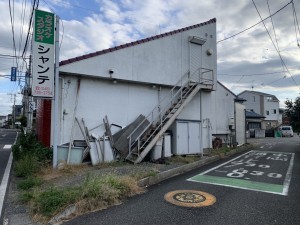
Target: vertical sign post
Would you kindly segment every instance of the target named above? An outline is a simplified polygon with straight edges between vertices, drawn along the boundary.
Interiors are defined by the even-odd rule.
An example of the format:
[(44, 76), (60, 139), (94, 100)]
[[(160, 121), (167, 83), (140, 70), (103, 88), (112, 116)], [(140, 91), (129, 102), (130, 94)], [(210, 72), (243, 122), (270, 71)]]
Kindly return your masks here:
[(55, 93), (54, 104), (53, 128), (54, 126), (53, 133), (53, 168), (56, 168), (57, 166), (57, 158), (58, 152), (57, 148), (58, 142), (58, 132), (59, 134), (58, 120), (59, 116), (58, 115), (59, 110), (58, 112), (59, 105), (58, 107), (59, 95), (59, 18), (60, 17), (56, 16), (56, 23), (55, 42)]
[[(52, 124), (51, 135), (53, 139), (52, 143), (53, 147), (53, 168), (57, 168), (57, 159), (58, 127), (58, 108), (59, 86), (59, 18), (57, 17), (52, 13), (47, 12), (39, 10), (35, 10), (34, 28), (33, 49), (33, 61), (32, 84), (32, 96), (37, 97), (44, 98), (53, 99), (54, 106), (52, 113)], [(53, 57), (55, 52), (55, 58)]]
[(54, 98), (54, 19), (55, 17), (53, 13), (46, 12), (39, 10), (35, 10), (34, 30), (33, 47), (33, 55), (32, 92), (32, 96), (37, 97), (50, 98)]

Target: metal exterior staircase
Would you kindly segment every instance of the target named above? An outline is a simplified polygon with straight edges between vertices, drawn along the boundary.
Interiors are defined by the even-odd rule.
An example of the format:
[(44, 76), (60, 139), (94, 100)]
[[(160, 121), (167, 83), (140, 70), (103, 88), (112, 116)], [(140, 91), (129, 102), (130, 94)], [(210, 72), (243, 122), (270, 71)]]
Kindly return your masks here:
[(197, 69), (192, 75), (188, 72), (178, 81), (170, 91), (150, 113), (145, 119), (146, 120), (150, 121), (149, 125), (140, 131), (138, 135), (136, 134), (142, 124), (144, 124), (143, 120), (128, 137), (129, 145), (129, 153), (126, 159), (135, 163), (140, 163), (151, 150), (159, 139), (163, 134), (172, 124), (186, 105), (190, 102), (200, 89), (208, 90), (212, 90), (213, 85), (214, 81), (214, 77), (213, 70), (202, 68)]

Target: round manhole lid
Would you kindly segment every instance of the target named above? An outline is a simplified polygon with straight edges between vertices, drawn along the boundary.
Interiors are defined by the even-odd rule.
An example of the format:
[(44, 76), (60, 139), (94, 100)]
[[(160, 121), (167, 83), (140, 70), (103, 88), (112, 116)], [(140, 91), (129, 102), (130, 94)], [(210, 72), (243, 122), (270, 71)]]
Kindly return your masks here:
[(168, 193), (164, 195), (165, 200), (175, 205), (187, 207), (200, 207), (213, 205), (216, 201), (216, 200), (215, 196), (205, 192), (192, 190), (177, 190)]

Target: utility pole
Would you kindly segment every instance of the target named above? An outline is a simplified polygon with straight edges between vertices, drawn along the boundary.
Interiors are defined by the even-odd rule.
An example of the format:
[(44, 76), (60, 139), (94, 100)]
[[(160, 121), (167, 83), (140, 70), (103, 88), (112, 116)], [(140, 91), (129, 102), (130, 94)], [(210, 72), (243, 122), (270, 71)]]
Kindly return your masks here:
[(28, 108), (27, 119), (27, 130), (28, 132), (32, 130), (33, 111), (34, 109), (31, 108), (31, 103), (33, 102), (33, 98), (30, 94), (29, 96), (29, 92), (31, 88), (31, 82), (30, 84), (31, 78), (31, 69), (32, 59), (32, 55), (30, 55), (29, 60), (29, 64), (28, 75), (27, 73), (28, 79), (26, 85), (27, 103)]
[(16, 119), (15, 117), (16, 115), (16, 111), (15, 113), (16, 109), (15, 104), (16, 98), (16, 94), (14, 94), (14, 98), (13, 111), (13, 128), (15, 128), (15, 123)]
[(16, 95), (17, 94), (9, 93), (8, 94), (8, 95), (11, 95), (11, 99), (14, 95), (14, 99), (12, 111), (12, 128), (15, 128), (15, 114), (16, 116), (15, 109)]

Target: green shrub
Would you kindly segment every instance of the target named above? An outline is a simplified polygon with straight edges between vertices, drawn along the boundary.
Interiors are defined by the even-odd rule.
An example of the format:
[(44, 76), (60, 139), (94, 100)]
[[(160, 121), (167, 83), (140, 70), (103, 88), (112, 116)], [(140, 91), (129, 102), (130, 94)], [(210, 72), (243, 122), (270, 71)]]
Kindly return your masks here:
[(60, 189), (59, 189), (55, 187), (51, 187), (37, 195), (36, 199), (35, 200), (35, 210), (45, 216), (51, 216), (55, 214), (58, 210), (67, 206), (70, 204), (74, 203), (78, 195), (78, 190), (74, 188)]
[(16, 161), (14, 165), (14, 169), (16, 176), (21, 177), (28, 177), (37, 172), (40, 167), (40, 165), (34, 156), (29, 155), (27, 154), (17, 161)]
[(17, 184), (17, 186), (18, 188), (24, 190), (28, 190), (34, 187), (39, 186), (43, 183), (42, 182), (41, 178), (35, 177), (31, 177), (31, 176), (26, 179), (21, 181)]
[(18, 139), (16, 143), (12, 148), (13, 156), (16, 161), (20, 160), (22, 158), (27, 156), (25, 155), (30, 155), (35, 157), (38, 161), (44, 163), (51, 160), (52, 158), (52, 154), (53, 154), (52, 150), (48, 148), (43, 146), (36, 138), (35, 134), (33, 133), (29, 133), (25, 135), (25, 134), (21, 133), (18, 138)]
[(33, 201), (34, 197), (33, 193), (29, 191), (24, 191), (26, 192), (22, 192), (20, 196), (20, 200), (24, 203), (29, 203), (32, 199)]

